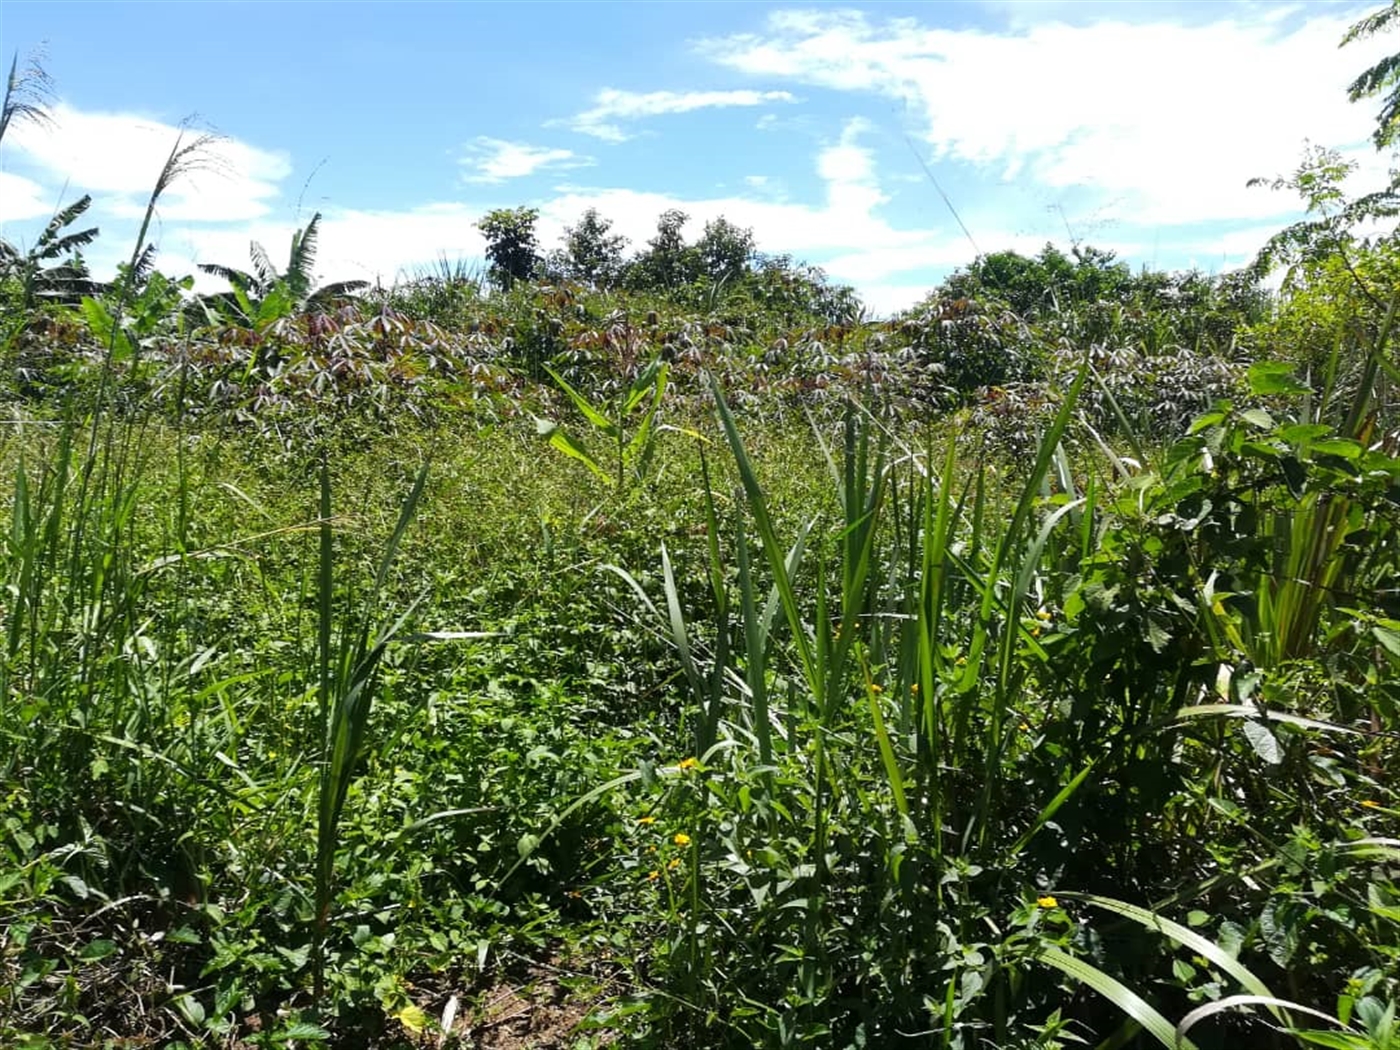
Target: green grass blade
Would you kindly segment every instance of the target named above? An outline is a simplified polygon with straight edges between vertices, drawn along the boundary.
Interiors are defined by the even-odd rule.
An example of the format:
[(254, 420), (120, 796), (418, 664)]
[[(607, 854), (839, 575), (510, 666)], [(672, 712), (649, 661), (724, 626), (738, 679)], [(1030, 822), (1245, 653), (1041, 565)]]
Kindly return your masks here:
[[(995, 549), (986, 578), (993, 583), (1000, 577), (1001, 568), (1019, 538), (1026, 519), (1035, 503), (1043, 479), (1066, 429), (1089, 372), (1089, 364), (1086, 360), (1066, 394), (1051, 426), (1042, 439), (1036, 459), (1007, 527)], [(995, 586), (989, 586), (985, 590), (967, 660), (967, 665), (959, 685), (961, 691), (971, 691), (980, 676), (982, 661), (990, 630)]]
[(817, 665), (811, 642), (804, 627), (799, 606), (785, 560), (778, 554), (781, 549), (768, 511), (766, 497), (748, 456), (736, 424), (717, 381), (712, 379), (711, 383), (718, 413), (738, 469), (762, 543), (765, 557), (770, 569), (798, 651), (800, 667), (814, 698), (820, 707), (825, 707), (822, 674)]
[(1176, 1027), (1143, 999), (1116, 979), (1091, 964), (1052, 948), (1045, 948), (1035, 957), (1089, 987), (1107, 999), (1143, 1028), (1168, 1050), (1198, 1050), (1193, 1043), (1178, 1033)]
[(568, 383), (556, 372), (547, 366), (543, 369), (550, 375), (590, 423), (611, 440), (615, 441), (619, 439), (620, 429), (617, 423), (609, 419)]
[[(1184, 1034), (1201, 1021), (1216, 1014), (1239, 1008), (1260, 1005), (1266, 1006), (1275, 1017), (1281, 1016), (1285, 1011), (1304, 1013), (1337, 1024), (1341, 1022), (1324, 1012), (1276, 997), (1266, 993), (1231, 996), (1205, 1004), (1190, 1011), (1176, 1027), (1177, 1046), (1186, 1047), (1191, 1046)], [(1366, 1041), (1359, 1041), (1340, 1034), (1335, 1035), (1341, 1042), (1333, 1042), (1328, 1038), (1320, 1040), (1306, 1039), (1307, 1033), (1293, 1030), (1292, 1034), (1316, 1045), (1339, 1047), (1343, 1050), (1361, 1050), (1369, 1045)], [(1334, 1033), (1310, 1033), (1325, 1037), (1331, 1037)]]
[(615, 479), (598, 461), (581, 441), (572, 435), (557, 423), (536, 417), (535, 421), (537, 434), (546, 439), (551, 446), (565, 455), (582, 463), (604, 480), (611, 482)]
[(898, 812), (909, 822), (910, 812), (904, 789), (904, 779), (880, 707), (879, 696), (866, 668), (865, 691), (879, 750), (893, 798)]
[(1263, 981), (1237, 961), (1235, 957), (1201, 934), (1145, 908), (1115, 899), (1092, 894), (1083, 894), (1066, 891), (1056, 891), (1055, 896), (1067, 899), (1076, 899), (1135, 921), (1145, 928), (1162, 934), (1184, 947), (1207, 959), (1238, 982), (1242, 988), (1256, 996), (1272, 998), (1273, 994)]

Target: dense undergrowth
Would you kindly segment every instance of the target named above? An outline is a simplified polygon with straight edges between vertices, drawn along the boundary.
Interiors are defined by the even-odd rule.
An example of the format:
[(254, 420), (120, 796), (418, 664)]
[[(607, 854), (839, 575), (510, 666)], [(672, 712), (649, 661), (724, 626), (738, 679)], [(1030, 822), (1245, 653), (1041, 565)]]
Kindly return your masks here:
[[(1313, 219), (1272, 246), (1291, 268), (1277, 296), (1248, 276), (1137, 274), (1092, 249), (980, 258), (903, 316), (871, 321), (815, 272), (777, 259), (665, 284), (657, 258), (612, 283), (547, 271), (486, 284), (448, 272), (382, 291), (311, 285), (316, 222), (297, 234), (284, 272), (255, 252), (256, 275), (223, 269), (233, 291), (205, 297), (153, 270), (142, 243), (114, 283), (93, 284), (57, 224), (30, 256), (6, 255), (3, 312), (5, 527), (0, 675), (0, 1041), (13, 1046), (490, 1046), (492, 989), (542, 980), (575, 1014), (550, 1045), (984, 1047), (1400, 1045), (1400, 677), (1400, 442), (1394, 409), (1395, 242), (1346, 235), (1326, 194), (1313, 194)], [(1318, 155), (1290, 183), (1300, 189), (1345, 176)], [(177, 148), (151, 201), (181, 173)]]

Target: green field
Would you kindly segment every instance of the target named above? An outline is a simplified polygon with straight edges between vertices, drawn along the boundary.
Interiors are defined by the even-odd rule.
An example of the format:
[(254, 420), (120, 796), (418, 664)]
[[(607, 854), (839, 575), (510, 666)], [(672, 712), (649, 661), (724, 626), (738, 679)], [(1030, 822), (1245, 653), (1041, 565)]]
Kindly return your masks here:
[[(1394, 213), (1395, 192), (1347, 198), (1336, 156), (1315, 150), (1289, 179), (1310, 217), (1277, 236), (1255, 270), (1219, 276), (1138, 272), (1091, 247), (976, 258), (906, 314), (877, 320), (812, 267), (761, 255), (743, 230), (715, 223), (695, 245), (659, 238), (636, 260), (614, 259), (604, 224), (545, 259), (526, 210), (491, 213), (489, 271), (426, 273), (389, 290), (313, 284), (317, 221), (296, 232), (289, 255), (218, 267), (230, 290), (207, 295), (154, 269), (143, 239), (113, 282), (94, 282), (81, 263), (83, 201), (64, 209), (34, 249), (0, 252), (0, 512), (0, 1044), (18, 1047), (1150, 1047), (1400, 1048), (1400, 431), (1394, 339), (1400, 252), (1395, 236), (1354, 234), (1356, 221)], [(150, 203), (199, 158), (194, 139), (173, 152)]]

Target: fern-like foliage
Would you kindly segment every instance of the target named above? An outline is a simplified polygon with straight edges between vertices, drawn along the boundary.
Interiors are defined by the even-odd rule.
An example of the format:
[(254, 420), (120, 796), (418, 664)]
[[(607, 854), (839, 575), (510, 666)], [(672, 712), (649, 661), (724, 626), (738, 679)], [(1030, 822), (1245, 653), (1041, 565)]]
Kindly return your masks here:
[[(1348, 98), (1354, 102), (1384, 94), (1372, 139), (1378, 150), (1394, 144), (1400, 137), (1400, 53), (1386, 57), (1360, 74), (1348, 87)], [(1390, 5), (1370, 14), (1351, 27), (1342, 39), (1342, 46), (1390, 29), (1400, 20), (1400, 0), (1393, 0)]]

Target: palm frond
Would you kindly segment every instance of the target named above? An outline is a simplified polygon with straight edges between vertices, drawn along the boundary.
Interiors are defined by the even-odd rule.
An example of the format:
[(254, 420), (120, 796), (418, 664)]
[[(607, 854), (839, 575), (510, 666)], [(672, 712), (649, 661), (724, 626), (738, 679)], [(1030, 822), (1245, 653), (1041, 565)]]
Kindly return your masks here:
[(129, 279), (138, 287), (144, 284), (149, 278), (154, 269), (154, 263), (157, 250), (157, 245), (153, 242), (145, 247), (131, 268)]
[(57, 239), (61, 230), (70, 225), (79, 217), (85, 213), (91, 205), (92, 199), (90, 195), (84, 195), (71, 204), (55, 213), (35, 243), (35, 254), (39, 257), (48, 257), (43, 251)]
[(332, 282), (317, 289), (308, 299), (308, 303), (324, 303), (352, 296), (356, 293), (370, 287), (370, 282), (365, 280), (346, 280), (348, 281)]
[(63, 257), (93, 242), (99, 234), (99, 228), (94, 227), (64, 236), (46, 246), (41, 252), (38, 245), (31, 257), (36, 260), (50, 260)]
[(266, 250), (259, 242), (253, 241), (250, 245), (250, 256), (254, 271), (257, 275), (256, 282), (251, 286), (259, 296), (266, 295), (279, 279), (279, 275)]
[(318, 211), (303, 230), (296, 231), (293, 235), (290, 255), (285, 277), (291, 287), (297, 300), (303, 298), (311, 287), (313, 276), (312, 269), (317, 248), (316, 244), (321, 216)]
[(245, 291), (253, 288), (257, 281), (255, 277), (245, 272), (219, 264), (199, 263), (198, 269), (211, 275), (219, 277), (227, 281), (232, 285)]

